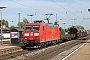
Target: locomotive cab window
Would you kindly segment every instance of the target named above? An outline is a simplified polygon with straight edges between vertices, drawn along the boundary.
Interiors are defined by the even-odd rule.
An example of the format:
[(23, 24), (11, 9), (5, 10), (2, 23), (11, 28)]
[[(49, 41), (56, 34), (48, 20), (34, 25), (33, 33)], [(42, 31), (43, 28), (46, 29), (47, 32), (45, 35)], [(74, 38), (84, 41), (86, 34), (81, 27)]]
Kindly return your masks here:
[(26, 28), (24, 29), (29, 30), (39, 30), (39, 26), (26, 26)]
[(39, 30), (39, 26), (33, 26), (34, 31), (35, 30)]
[(31, 30), (32, 28), (32, 26), (26, 26), (25, 30), (26, 29), (27, 30)]

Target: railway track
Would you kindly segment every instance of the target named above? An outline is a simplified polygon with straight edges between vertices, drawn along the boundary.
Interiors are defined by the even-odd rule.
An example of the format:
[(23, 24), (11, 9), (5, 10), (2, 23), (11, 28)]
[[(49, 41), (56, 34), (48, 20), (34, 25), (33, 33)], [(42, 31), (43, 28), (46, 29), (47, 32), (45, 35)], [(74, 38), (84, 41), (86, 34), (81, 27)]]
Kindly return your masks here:
[(47, 60), (62, 52), (69, 49), (74, 46), (83, 42), (86, 42), (88, 40), (74, 40), (70, 41), (58, 44), (54, 46), (50, 46), (46, 48), (33, 50), (20, 50), (12, 52), (2, 54), (1, 56), (0, 54), (0, 60), (8, 60), (6, 59), (11, 60), (23, 60), (21, 59), (26, 60)]
[[(22, 48), (18, 46), (13, 46), (13, 47), (2, 49), (0, 49), (0, 55), (3, 55), (11, 53), (22, 50)], [(7, 47), (8, 47), (8, 46), (7, 45)]]
[(33, 51), (28, 50), (30, 51), (26, 50), (24, 50), (20, 51), (7, 54), (0, 56), (0, 60), (5, 60), (6, 59), (7, 60), (7, 58), (10, 60), (11, 59), (12, 60), (13, 57), (13, 60), (15, 59), (15, 60), (19, 59), (17, 60), (23, 60), (21, 59), (28, 60), (47, 60), (62, 52), (68, 49), (69, 49), (74, 46), (78, 44), (79, 44), (85, 40), (74, 40), (72, 41), (71, 41), (60, 44), (46, 48), (41, 49)]
[(27, 51), (16, 51), (18, 52), (8, 53), (10, 54), (5, 54), (0, 56), (0, 60), (6, 60), (11, 58), (15, 58), (16, 56), (20, 56), (20, 55), (28, 53)]
[(70, 41), (60, 45), (56, 45), (56, 46), (46, 50), (45, 51), (40, 53), (33, 56), (31, 56), (25, 60), (47, 60), (51, 58), (64, 51), (69, 49), (74, 46), (81, 43), (82, 42), (84, 41), (82, 40), (83, 41), (77, 40), (72, 40), (74, 41)]

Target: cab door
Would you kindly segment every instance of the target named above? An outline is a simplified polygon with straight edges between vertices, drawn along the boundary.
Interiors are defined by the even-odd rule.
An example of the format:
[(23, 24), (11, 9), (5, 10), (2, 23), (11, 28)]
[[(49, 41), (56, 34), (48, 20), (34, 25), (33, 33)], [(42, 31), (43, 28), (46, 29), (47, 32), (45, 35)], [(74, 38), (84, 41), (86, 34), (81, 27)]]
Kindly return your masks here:
[(45, 42), (46, 38), (45, 27), (46, 26), (42, 26), (42, 36), (41, 34), (42, 38), (42, 42)]

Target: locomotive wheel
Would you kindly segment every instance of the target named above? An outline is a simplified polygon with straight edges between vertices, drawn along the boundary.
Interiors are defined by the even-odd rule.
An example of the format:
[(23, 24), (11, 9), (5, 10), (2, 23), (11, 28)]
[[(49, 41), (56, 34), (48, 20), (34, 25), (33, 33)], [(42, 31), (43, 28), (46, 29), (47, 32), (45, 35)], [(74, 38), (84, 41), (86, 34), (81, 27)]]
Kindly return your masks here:
[(26, 49), (26, 46), (22, 46), (22, 49)]
[(53, 41), (53, 45), (56, 45), (56, 41)]
[(44, 48), (47, 47), (48, 43), (46, 41), (45, 43), (41, 43), (40, 46), (40, 48)]
[(48, 42), (45, 42), (44, 44), (44, 48), (48, 46)]
[(42, 43), (38, 46), (41, 48), (45, 47), (44, 46), (44, 44)]

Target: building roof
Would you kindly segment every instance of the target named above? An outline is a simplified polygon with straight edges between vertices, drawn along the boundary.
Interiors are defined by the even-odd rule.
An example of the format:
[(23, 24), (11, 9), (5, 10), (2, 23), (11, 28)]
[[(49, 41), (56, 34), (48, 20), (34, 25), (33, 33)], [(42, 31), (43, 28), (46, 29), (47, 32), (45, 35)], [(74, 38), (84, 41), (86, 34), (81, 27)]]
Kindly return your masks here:
[[(9, 30), (9, 28), (2, 28), (2, 30)], [(1, 31), (1, 27), (0, 29)]]
[(15, 30), (20, 31), (24, 31), (24, 29), (20, 28), (15, 28), (10, 31)]

